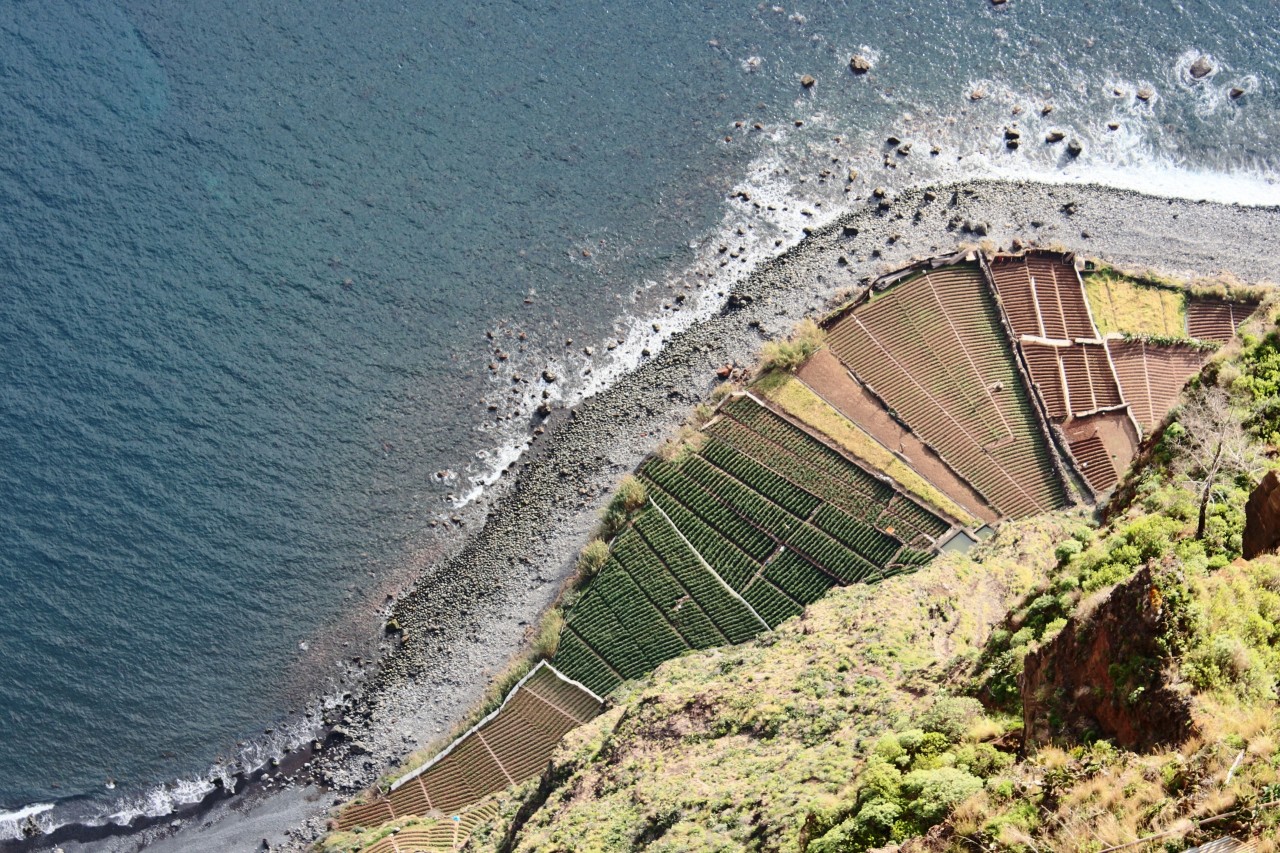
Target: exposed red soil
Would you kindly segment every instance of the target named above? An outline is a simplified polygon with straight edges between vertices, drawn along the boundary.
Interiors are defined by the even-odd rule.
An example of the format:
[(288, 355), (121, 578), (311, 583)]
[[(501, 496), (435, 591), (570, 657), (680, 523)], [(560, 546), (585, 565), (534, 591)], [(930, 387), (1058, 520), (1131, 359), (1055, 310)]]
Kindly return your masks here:
[(1077, 461), (1080, 472), (1097, 494), (1108, 492), (1116, 485), (1136, 454), (1140, 440), (1135, 427), (1124, 411), (1097, 414), (1070, 420), (1061, 426), (1071, 452)]

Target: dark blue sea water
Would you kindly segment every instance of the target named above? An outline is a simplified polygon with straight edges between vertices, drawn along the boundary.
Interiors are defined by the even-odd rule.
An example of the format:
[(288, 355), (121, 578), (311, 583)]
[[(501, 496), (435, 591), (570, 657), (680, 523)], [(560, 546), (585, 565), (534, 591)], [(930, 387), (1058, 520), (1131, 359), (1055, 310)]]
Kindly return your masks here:
[[(797, 238), (805, 206), (833, 214), (845, 200), (843, 174), (856, 165), (869, 186), (959, 175), (1030, 174), (1103, 180), (1247, 201), (1276, 201), (1280, 13), (1274, 3), (1039, 0), (952, 3), (488, 2), (459, 3), (327, 0), (0, 0), (0, 802), (0, 812), (54, 804), (42, 821), (167, 808), (176, 779), (207, 779), (211, 765), (262, 749), (264, 732), (331, 687), (343, 637), (359, 646), (373, 634), (382, 597), (433, 547), (432, 519), (452, 511), (518, 450), (539, 385), (510, 382), (552, 363), (568, 377), (551, 390), (569, 398), (599, 386), (634, 357), (667, 284), (726, 280), (709, 256), (722, 233), (746, 244), (743, 264)], [(1079, 162), (1039, 146), (1005, 151), (1000, 130), (1014, 119), (1032, 136), (1064, 126), (1087, 145)], [(914, 155), (883, 167), (886, 133), (918, 140)], [(740, 184), (777, 203), (757, 209), (726, 198)], [(1186, 70), (1200, 51), (1212, 54), (1217, 72), (1198, 82)], [(874, 59), (872, 73), (856, 78), (846, 66), (857, 51)], [(496, 346), (512, 356), (491, 371)]]

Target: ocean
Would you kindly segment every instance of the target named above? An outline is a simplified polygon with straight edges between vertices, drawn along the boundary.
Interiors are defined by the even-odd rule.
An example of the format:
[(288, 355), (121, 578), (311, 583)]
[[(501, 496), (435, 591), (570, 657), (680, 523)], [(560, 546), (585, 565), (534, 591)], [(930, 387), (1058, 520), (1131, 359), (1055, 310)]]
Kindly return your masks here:
[[(0, 840), (16, 837), (28, 816), (45, 826), (159, 815), (210, 790), (212, 778), (262, 763), (288, 741), (309, 736), (306, 715), (342, 686), (340, 664), (370, 649), (385, 601), (442, 543), (441, 521), (478, 495), (520, 453), (541, 394), (567, 404), (602, 387), (671, 333), (717, 307), (727, 284), (872, 189), (982, 175), (1092, 181), (1237, 203), (1280, 203), (1280, 7), (1243, 2), (980, 0), (958, 3), (469, 2), (214, 0), (193, 4), (132, 0), (0, 0), (0, 359)], [(866, 75), (849, 70), (854, 54), (871, 62)], [(1192, 75), (1202, 54), (1212, 71)]]

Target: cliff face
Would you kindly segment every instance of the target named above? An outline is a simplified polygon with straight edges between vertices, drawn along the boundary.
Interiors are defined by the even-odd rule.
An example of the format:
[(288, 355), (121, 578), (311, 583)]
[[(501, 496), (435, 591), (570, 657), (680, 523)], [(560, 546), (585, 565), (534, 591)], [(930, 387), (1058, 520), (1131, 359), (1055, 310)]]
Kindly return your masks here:
[(1131, 579), (1119, 585), (1090, 613), (1077, 613), (1054, 639), (1027, 656), (1020, 684), (1023, 706), (1025, 749), (1029, 751), (1053, 741), (1076, 740), (1088, 734), (1113, 739), (1118, 746), (1139, 751), (1184, 740), (1193, 730), (1190, 699), (1186, 690), (1172, 682), (1166, 643), (1170, 613), (1149, 568), (1143, 568)]
[(1262, 480), (1248, 499), (1245, 510), (1246, 517), (1242, 545), (1242, 554), (1245, 559), (1252, 559), (1264, 553), (1275, 551), (1280, 544), (1280, 480), (1275, 471), (1270, 471)]

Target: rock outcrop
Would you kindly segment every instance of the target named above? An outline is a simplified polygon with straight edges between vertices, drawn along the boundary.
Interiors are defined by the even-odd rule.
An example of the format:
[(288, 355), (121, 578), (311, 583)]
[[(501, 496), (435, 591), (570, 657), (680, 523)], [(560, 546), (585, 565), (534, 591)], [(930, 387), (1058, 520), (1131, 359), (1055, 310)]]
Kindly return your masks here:
[(1194, 79), (1199, 80), (1211, 75), (1217, 70), (1215, 65), (1210, 57), (1202, 54), (1196, 58), (1190, 66), (1189, 71), (1190, 76)]
[(1275, 471), (1271, 471), (1263, 479), (1250, 496), (1246, 504), (1245, 511), (1246, 518), (1242, 546), (1242, 554), (1245, 559), (1252, 559), (1264, 553), (1275, 552), (1280, 544), (1280, 480)]
[(1193, 732), (1190, 700), (1185, 691), (1171, 681), (1168, 671), (1169, 656), (1162, 638), (1167, 637), (1171, 615), (1149, 568), (1143, 568), (1133, 578), (1119, 585), (1091, 612), (1078, 612), (1054, 639), (1027, 656), (1020, 683), (1024, 722), (1024, 749), (1029, 751), (1042, 744), (1065, 739), (1077, 742), (1088, 735), (1111, 738), (1122, 748), (1145, 751), (1161, 744), (1179, 743)]

